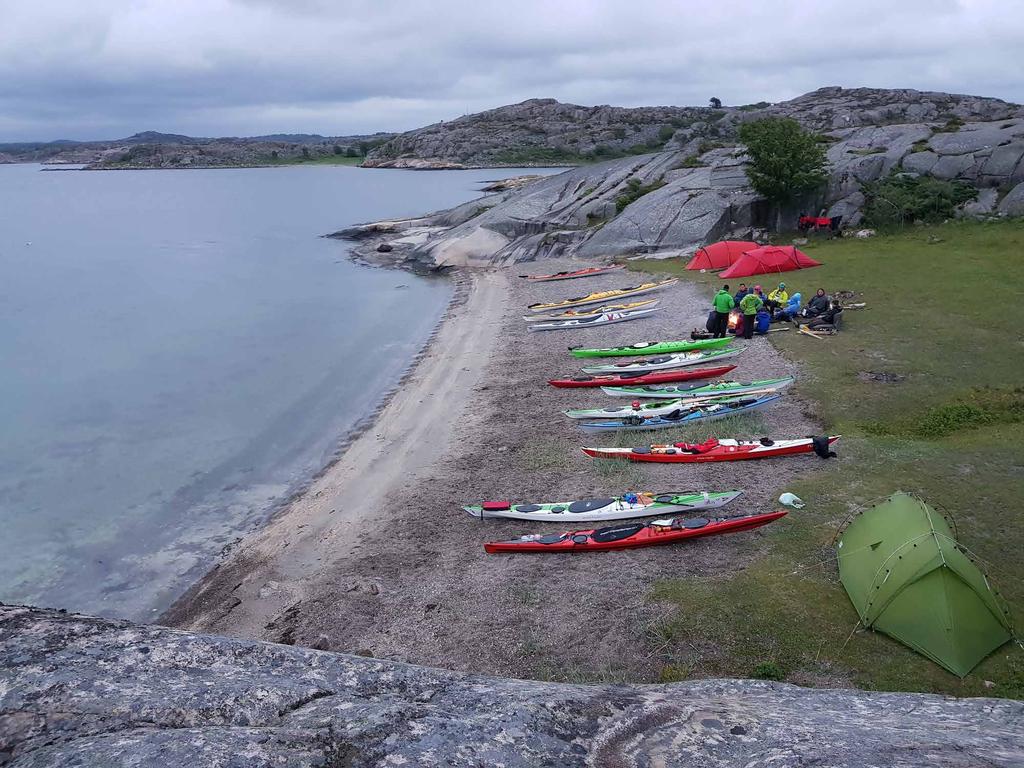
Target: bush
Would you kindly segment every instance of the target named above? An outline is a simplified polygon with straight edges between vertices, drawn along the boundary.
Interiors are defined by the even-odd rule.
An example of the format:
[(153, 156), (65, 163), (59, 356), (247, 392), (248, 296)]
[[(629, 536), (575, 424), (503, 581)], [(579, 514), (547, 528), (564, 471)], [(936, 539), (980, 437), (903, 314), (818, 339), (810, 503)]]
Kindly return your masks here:
[(947, 181), (925, 176), (915, 176), (894, 171), (886, 178), (863, 185), (863, 191), (866, 198), (865, 219), (871, 226), (882, 227), (902, 224), (915, 221), (938, 222), (953, 216), (958, 205), (977, 198), (977, 190), (965, 183), (956, 181)]
[(759, 663), (753, 670), (752, 677), (756, 679), (767, 680), (780, 681), (785, 678), (785, 674), (782, 668), (776, 662), (771, 661)]
[(616, 212), (620, 213), (629, 205), (641, 197), (667, 184), (661, 178), (648, 185), (643, 185), (640, 179), (633, 177), (627, 180), (627, 187), (625, 191), (616, 198)]
[(803, 192), (820, 187), (825, 181), (825, 149), (816, 139), (815, 135), (804, 130), (795, 120), (787, 118), (769, 118), (741, 124), (739, 131), (739, 138), (746, 146), (751, 161), (746, 172), (754, 189), (776, 205), (781, 212), (781, 204), (790, 201)]
[(333, 144), (333, 154), (337, 156), (339, 156), (343, 154), (343, 150), (341, 146), (337, 144)]
[(695, 155), (691, 155), (684, 158), (672, 168), (673, 170), (678, 169), (690, 168), (705, 167), (706, 164)]
[(675, 134), (675, 129), (670, 125), (661, 125), (658, 132), (658, 137), (661, 143), (664, 143), (670, 140)]
[(956, 132), (964, 125), (964, 121), (958, 117), (952, 116), (947, 121), (944, 126), (934, 129), (936, 132), (941, 133)]

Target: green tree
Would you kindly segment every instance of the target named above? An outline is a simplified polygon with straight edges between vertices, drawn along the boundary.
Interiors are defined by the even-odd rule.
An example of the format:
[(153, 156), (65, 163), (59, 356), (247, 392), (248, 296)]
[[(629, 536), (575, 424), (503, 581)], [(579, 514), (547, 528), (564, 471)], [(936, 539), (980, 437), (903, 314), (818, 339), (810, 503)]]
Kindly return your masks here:
[(339, 156), (343, 154), (343, 150), (341, 146), (337, 144), (333, 144), (333, 154), (337, 156)]
[(768, 118), (741, 124), (738, 137), (746, 146), (750, 160), (746, 172), (753, 188), (776, 206), (776, 229), (781, 229), (781, 211), (784, 204), (792, 201), (800, 194), (820, 187), (826, 180), (825, 166), (826, 162), (825, 149), (817, 140), (815, 135), (804, 130), (795, 120), (787, 118)]
[(302, 158), (307, 160), (310, 159), (310, 153), (308, 148), (304, 146), (301, 149)]
[(346, 151), (346, 157), (353, 158), (359, 157), (360, 155), (357, 149), (351, 146), (349, 146)]
[(709, 102), (710, 106), (714, 109), (719, 109), (723, 106), (721, 100), (717, 97), (710, 97)]

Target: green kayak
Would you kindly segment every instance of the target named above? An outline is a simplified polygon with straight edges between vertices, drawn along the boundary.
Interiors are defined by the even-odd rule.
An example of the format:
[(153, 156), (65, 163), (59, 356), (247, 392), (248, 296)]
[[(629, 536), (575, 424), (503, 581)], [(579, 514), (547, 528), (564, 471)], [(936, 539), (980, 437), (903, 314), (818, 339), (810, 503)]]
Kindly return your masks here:
[(732, 337), (709, 339), (641, 342), (626, 346), (607, 348), (592, 348), (572, 347), (568, 348), (574, 357), (581, 358), (620, 356), (634, 356), (660, 354), (669, 354), (722, 347), (731, 343)]
[(666, 384), (638, 386), (601, 387), (606, 394), (619, 397), (642, 398), (652, 398), (660, 400), (679, 398), (686, 400), (699, 400), (717, 397), (724, 397), (781, 391), (794, 383), (794, 377), (785, 377), (747, 382), (731, 381), (722, 381), (706, 385), (694, 384)]

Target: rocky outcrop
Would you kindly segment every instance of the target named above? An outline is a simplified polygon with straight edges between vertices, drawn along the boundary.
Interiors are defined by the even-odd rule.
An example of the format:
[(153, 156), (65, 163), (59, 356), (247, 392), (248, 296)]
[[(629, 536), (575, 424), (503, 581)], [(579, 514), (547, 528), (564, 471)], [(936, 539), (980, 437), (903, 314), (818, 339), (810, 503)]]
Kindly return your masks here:
[(60, 766), (282, 766), (367, 768), (371, 766), (559, 766), (803, 766), (1017, 766), (1024, 763), (1024, 703), (990, 699), (955, 699), (930, 695), (810, 689), (759, 681), (709, 680), (656, 686), (584, 686), (486, 678), (285, 646), (217, 638), (22, 607), (0, 606), (0, 764), (16, 768)]
[(401, 159), (421, 158), (436, 162), (451, 161), (468, 166), (577, 164), (621, 156), (680, 150), (688, 155), (701, 154), (717, 143), (734, 141), (739, 123), (769, 116), (792, 117), (811, 130), (822, 131), (899, 124), (948, 123), (1003, 120), (1022, 115), (1020, 107), (998, 99), (912, 90), (826, 87), (779, 104), (738, 107), (653, 107), (627, 108), (604, 106), (588, 107), (545, 99), (534, 99), (402, 133), (369, 153), (365, 166), (375, 167)]
[(458, 118), (401, 134), (371, 152), (366, 163), (369, 167), (385, 161), (411, 157), (451, 160), (469, 166), (575, 165), (588, 160), (649, 153), (667, 147), (681, 130), (694, 135), (722, 117), (726, 112), (702, 107), (652, 107), (628, 108), (605, 106), (587, 107), (559, 102), (553, 99), (531, 99), (524, 102)]
[(433, 158), (406, 157), (408, 158), (366, 160), (361, 163), (362, 167), (373, 168), (383, 168), (409, 170), (463, 170), (468, 167), (458, 162)]
[[(475, 201), (455, 210), (390, 226), (391, 233), (375, 233), (392, 240), (391, 262), (432, 268), (506, 263), (561, 256), (601, 257), (686, 255), (710, 239), (731, 235), (750, 239), (752, 228), (767, 225), (767, 208), (748, 185), (742, 148), (734, 140), (741, 121), (769, 116), (789, 116), (822, 133), (828, 147), (829, 178), (825, 189), (797, 203), (787, 215), (794, 217), (800, 205), (811, 211), (825, 209), (829, 216), (842, 216), (847, 227), (859, 225), (865, 201), (863, 186), (897, 170), (970, 184), (979, 190), (978, 198), (962, 207), (963, 216), (1021, 215), (1021, 184), (1024, 180), (1024, 119), (1018, 106), (994, 99), (903, 90), (824, 88), (791, 101), (754, 109), (697, 110), (702, 119), (677, 128), (666, 145), (676, 149), (590, 164), (528, 184), (520, 190)], [(390, 145), (406, 151), (454, 152), (477, 159), (475, 132), (482, 131), (488, 142), (509, 136), (493, 127), (498, 122), (578, 114), (587, 119), (623, 120), (628, 110), (592, 112), (548, 100), (537, 100), (467, 118), (398, 137)], [(334, 233), (338, 236), (366, 236), (367, 226)]]

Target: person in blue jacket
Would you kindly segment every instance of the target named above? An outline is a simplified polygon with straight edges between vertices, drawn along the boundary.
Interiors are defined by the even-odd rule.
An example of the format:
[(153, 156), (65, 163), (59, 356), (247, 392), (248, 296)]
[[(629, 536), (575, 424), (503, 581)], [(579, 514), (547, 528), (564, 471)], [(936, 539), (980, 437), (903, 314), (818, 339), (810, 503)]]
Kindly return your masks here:
[(754, 328), (755, 332), (762, 335), (768, 332), (772, 317), (766, 305), (762, 305), (757, 312), (755, 316), (755, 323)]
[(734, 295), (734, 303), (737, 307), (744, 297), (750, 292), (744, 282), (739, 285), (739, 289)]
[(796, 291), (789, 299), (785, 307), (778, 310), (773, 317), (773, 322), (777, 322), (791, 320), (796, 317), (799, 313), (802, 301), (802, 294)]

